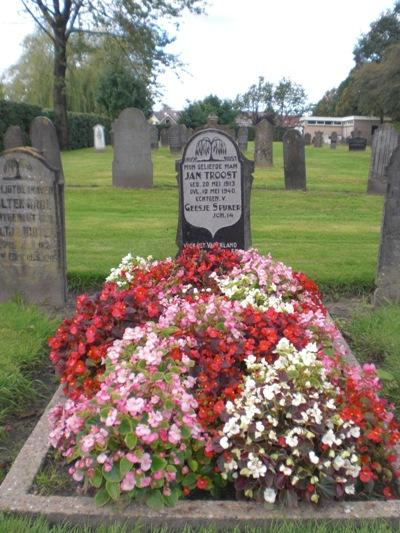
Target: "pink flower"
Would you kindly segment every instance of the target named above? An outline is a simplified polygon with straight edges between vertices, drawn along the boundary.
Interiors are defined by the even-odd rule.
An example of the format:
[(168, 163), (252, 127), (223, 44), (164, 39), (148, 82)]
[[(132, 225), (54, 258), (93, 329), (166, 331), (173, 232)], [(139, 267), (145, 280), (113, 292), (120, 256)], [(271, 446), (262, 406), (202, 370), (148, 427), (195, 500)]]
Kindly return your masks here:
[(170, 429), (168, 433), (168, 441), (172, 444), (177, 444), (181, 439), (181, 433), (179, 429), (176, 424), (173, 424)]
[(135, 487), (136, 483), (135, 477), (133, 472), (131, 471), (125, 475), (120, 485), (121, 490), (124, 491), (130, 491)]
[(126, 407), (129, 413), (134, 416), (142, 412), (145, 406), (145, 401), (141, 398), (130, 398), (126, 403)]
[(140, 480), (140, 487), (143, 488), (150, 486), (152, 480), (151, 477), (145, 477)]
[(144, 453), (142, 458), (141, 459), (140, 464), (141, 462), (141, 469), (144, 471), (150, 470), (152, 462), (150, 455), (148, 453)]

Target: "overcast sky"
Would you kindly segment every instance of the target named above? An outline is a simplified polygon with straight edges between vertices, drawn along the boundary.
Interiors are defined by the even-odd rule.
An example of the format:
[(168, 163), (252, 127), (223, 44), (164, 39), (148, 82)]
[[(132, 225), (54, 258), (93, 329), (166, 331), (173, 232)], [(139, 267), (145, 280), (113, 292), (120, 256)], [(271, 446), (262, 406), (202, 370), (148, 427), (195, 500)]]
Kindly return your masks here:
[[(360, 34), (368, 31), (370, 23), (384, 11), (394, 6), (394, 0), (278, 0), (210, 0), (206, 16), (185, 15), (175, 42), (168, 50), (179, 55), (186, 66), (187, 73), (181, 72), (179, 80), (174, 72), (167, 72), (160, 79), (164, 93), (156, 109), (162, 101), (180, 110), (188, 100), (201, 99), (211, 93), (223, 98), (233, 98), (239, 93), (243, 93), (262, 76), (275, 84), (284, 76), (304, 86), (311, 103), (317, 102), (327, 90), (339, 84), (347, 75), (353, 64), (352, 50)], [(0, 20), (0, 74), (8, 67), (16, 62), (21, 52), (21, 44), (24, 36), (33, 31), (34, 25), (28, 16), (23, 13), (19, 0), (2, 0)]]

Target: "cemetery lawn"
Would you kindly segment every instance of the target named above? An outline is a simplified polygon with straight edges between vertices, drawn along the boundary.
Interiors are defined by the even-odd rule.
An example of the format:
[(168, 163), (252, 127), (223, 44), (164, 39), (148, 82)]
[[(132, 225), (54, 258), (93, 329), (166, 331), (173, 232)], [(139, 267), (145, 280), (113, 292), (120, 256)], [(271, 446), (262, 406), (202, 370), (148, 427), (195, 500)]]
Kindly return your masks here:
[[(251, 218), (253, 245), (263, 253), (271, 252), (273, 257), (305, 273), (317, 282), (325, 292), (358, 293), (372, 290), (377, 258), (383, 197), (366, 195), (370, 151), (362, 152), (348, 152), (347, 147), (339, 145), (337, 149), (306, 147), (307, 183), (308, 191), (284, 191), (283, 179), (282, 143), (274, 143), (274, 168), (256, 169), (253, 187)], [(112, 188), (112, 151), (109, 146), (105, 153), (97, 153), (91, 148), (62, 153), (66, 183), (67, 264), (70, 287), (81, 289), (101, 282), (110, 270), (128, 252), (158, 258), (175, 255), (177, 250), (175, 243), (178, 207), (178, 193), (176, 183), (175, 160), (165, 147), (152, 152), (155, 187), (149, 190)], [(247, 156), (252, 159), (252, 144)]]

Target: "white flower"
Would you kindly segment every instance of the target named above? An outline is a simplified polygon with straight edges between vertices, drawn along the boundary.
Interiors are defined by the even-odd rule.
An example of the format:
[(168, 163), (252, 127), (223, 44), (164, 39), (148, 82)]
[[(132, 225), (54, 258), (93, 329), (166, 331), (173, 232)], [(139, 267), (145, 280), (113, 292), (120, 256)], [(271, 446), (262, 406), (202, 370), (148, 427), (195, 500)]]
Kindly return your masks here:
[(326, 407), (329, 409), (334, 410), (336, 409), (335, 402), (335, 401), (332, 397), (331, 400), (330, 398), (326, 404)]
[(292, 473), (292, 469), (285, 466), (286, 465), (282, 465), (279, 467), (279, 471), (283, 472), (285, 476), (290, 476)]
[(346, 488), (344, 489), (346, 494), (355, 494), (355, 485), (349, 485), (344, 487)]
[(293, 396), (292, 401), (292, 405), (294, 406), (298, 406), (303, 403), (305, 403), (305, 399), (304, 396), (300, 393), (295, 393)]
[(316, 455), (314, 451), (310, 451), (309, 453), (309, 457), (310, 461), (314, 464), (318, 464), (319, 463), (319, 459), (317, 455)]
[(228, 440), (226, 436), (225, 436), (220, 439), (220, 445), (223, 449), (227, 449), (229, 446), (230, 445)]
[(257, 421), (256, 424), (256, 430), (259, 432), (263, 432), (265, 428), (261, 421)]
[(345, 462), (345, 460), (339, 455), (334, 459), (333, 464), (333, 466), (335, 470), (338, 470), (344, 466)]
[(266, 488), (264, 491), (264, 500), (269, 503), (274, 503), (276, 498), (276, 492), (274, 489), (270, 488)]
[(348, 431), (347, 436), (350, 437), (358, 438), (360, 435), (360, 429), (358, 426), (354, 426)]
[(292, 436), (290, 435), (285, 437), (286, 443), (288, 446), (292, 447), (292, 448), (297, 446), (298, 444), (298, 440), (297, 436)]
[(333, 433), (332, 429), (329, 429), (328, 432), (325, 433), (322, 438), (322, 443), (328, 445), (330, 448), (336, 441), (336, 440), (334, 432)]

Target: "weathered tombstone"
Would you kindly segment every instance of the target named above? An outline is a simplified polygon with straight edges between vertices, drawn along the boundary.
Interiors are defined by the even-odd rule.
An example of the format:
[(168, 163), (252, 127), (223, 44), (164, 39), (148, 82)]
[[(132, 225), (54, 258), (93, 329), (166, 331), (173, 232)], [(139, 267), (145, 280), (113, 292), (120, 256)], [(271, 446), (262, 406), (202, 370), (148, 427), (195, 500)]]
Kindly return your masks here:
[(374, 305), (380, 305), (386, 302), (391, 302), (400, 303), (400, 276), (399, 272), (400, 258), (400, 212), (399, 208), (400, 204), (400, 145), (398, 145), (392, 155), (387, 171), (387, 185), (381, 232), (381, 237), (376, 280), (376, 290), (374, 296)]
[(63, 195), (63, 183), (60, 179), (60, 171), (56, 169), (34, 149), (25, 147), (4, 151), (0, 157), (0, 301), (4, 302), (16, 295), (22, 296), (27, 302), (58, 307), (65, 306), (66, 296), (65, 237)]
[(240, 126), (238, 130), (237, 139), (238, 144), (239, 148), (242, 152), (246, 152), (248, 148), (248, 128), (245, 126)]
[(24, 141), (21, 128), (17, 125), (10, 125), (7, 129), (4, 135), (3, 143), (4, 145), (4, 150), (6, 150), (24, 146)]
[(170, 126), (169, 131), (169, 142), (170, 150), (171, 154), (172, 154), (176, 155), (181, 153), (182, 147), (181, 129), (179, 124), (174, 125)]
[(319, 131), (316, 131), (313, 140), (313, 146), (317, 148), (321, 148), (323, 145), (323, 132)]
[(256, 125), (255, 132), (255, 144), (254, 159), (256, 167), (268, 167), (273, 165), (273, 126), (269, 120), (264, 118)]
[(177, 243), (180, 249), (187, 243), (197, 243), (206, 249), (217, 241), (222, 247), (234, 249), (248, 249), (251, 245), (250, 216), (250, 198), (254, 167), (254, 163), (243, 156), (234, 140), (228, 134), (217, 129), (205, 129), (194, 134), (186, 146), (181, 161), (175, 162), (178, 173), (179, 197), (179, 215), (177, 235)]
[(185, 124), (180, 124), (180, 134), (181, 146), (182, 150), (183, 148), (186, 144), (188, 139), (188, 135), (187, 128)]
[(365, 151), (366, 149), (367, 143), (367, 139), (360, 137), (351, 137), (348, 142), (349, 150), (350, 151)]
[(393, 152), (399, 143), (399, 133), (394, 129), (392, 125), (385, 123), (380, 126), (374, 133), (372, 140), (372, 148), (367, 191), (370, 194), (384, 194), (386, 190), (386, 170)]
[(285, 186), (285, 190), (297, 189), (306, 190), (306, 178), (305, 155), (305, 148), (304, 139), (300, 132), (294, 129), (290, 129), (285, 132), (283, 139), (284, 172)]
[(114, 143), (114, 159), (112, 165), (112, 174), (113, 186), (123, 188), (151, 188), (153, 185), (153, 168), (151, 159), (150, 136), (148, 124), (142, 111), (135, 108), (126, 108), (120, 114), (117, 120), (113, 121)]
[(150, 124), (150, 137), (151, 149), (154, 150), (159, 148), (159, 134), (157, 126), (152, 124), (151, 126)]
[(207, 124), (197, 129), (196, 131), (200, 131), (206, 129), (217, 129), (224, 132), (229, 135), (234, 139), (235, 137), (235, 133), (233, 128), (227, 125), (219, 124), (218, 121), (218, 116), (214, 114), (210, 114), (207, 119)]
[(52, 122), (46, 117), (40, 116), (33, 119), (30, 126), (30, 135), (32, 147), (36, 149), (52, 167), (56, 169), (60, 174), (60, 181), (64, 183), (64, 178), (61, 157), (59, 144), (56, 130)]
[(331, 136), (330, 137), (330, 148), (332, 149), (336, 149), (337, 145), (337, 139), (338, 137), (336, 132), (332, 132)]
[(161, 146), (166, 147), (170, 146), (169, 145), (169, 128), (162, 128), (160, 134), (160, 138)]
[(105, 138), (105, 129), (103, 125), (97, 124), (93, 127), (94, 135), (94, 146), (96, 151), (104, 151), (106, 147)]
[(311, 134), (309, 133), (305, 133), (304, 137), (305, 145), (307, 146), (311, 144)]

